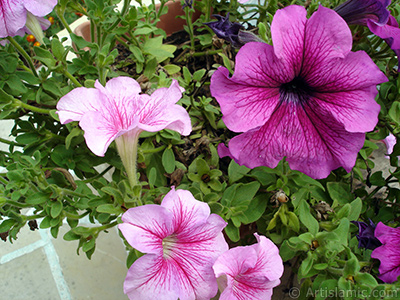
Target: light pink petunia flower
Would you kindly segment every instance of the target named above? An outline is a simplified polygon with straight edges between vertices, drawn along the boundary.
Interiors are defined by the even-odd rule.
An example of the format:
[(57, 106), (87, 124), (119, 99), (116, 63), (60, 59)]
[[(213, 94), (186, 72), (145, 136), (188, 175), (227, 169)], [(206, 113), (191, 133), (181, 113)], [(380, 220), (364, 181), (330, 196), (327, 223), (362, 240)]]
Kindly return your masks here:
[[(35, 35), (36, 38), (40, 38), (40, 32), (36, 31), (43, 29), (44, 21), (48, 26), (50, 23), (42, 18), (51, 12), (57, 3), (57, 0), (0, 0), (0, 38), (11, 37), (24, 34), (27, 31)], [(40, 17), (38, 21), (36, 17)]]
[(397, 141), (395, 136), (391, 133), (389, 133), (389, 134), (386, 138), (382, 140), (385, 145), (387, 150), (386, 153), (385, 157), (389, 159), (390, 157), (389, 155), (393, 152), (394, 146), (395, 146)]
[(279, 254), (279, 250), (275, 244), (264, 236), (255, 235), (259, 243), (250, 246), (238, 247), (233, 248), (224, 253), (218, 258), (213, 267), (215, 273), (222, 293), (219, 300), (240, 300), (244, 299), (259, 300), (266, 300), (271, 299), (273, 288), (279, 284), (284, 269), (282, 260)]
[(321, 6), (308, 20), (306, 11), (302, 6), (293, 5), (277, 11), (271, 24), (271, 33), (274, 46), (255, 42), (244, 45), (236, 56), (235, 72), (231, 78), (227, 68), (221, 67), (211, 76), (211, 92), (221, 106), (224, 122), (230, 130), (243, 133), (231, 139), (229, 143), (229, 150), (235, 161), (250, 168), (265, 166), (273, 168), (285, 157), (290, 167), (317, 179), (327, 177), (331, 171), (342, 166), (349, 172), (355, 164), (357, 154), (364, 144), (365, 132), (372, 131), (377, 123), (380, 107), (373, 98), (377, 95), (376, 85), (386, 81), (386, 77), (364, 51), (351, 52), (352, 42), (351, 32), (345, 21), (333, 10)]
[(169, 88), (161, 88), (154, 91), (152, 95), (141, 94), (140, 84), (130, 77), (117, 77), (108, 81), (104, 88), (97, 80), (94, 88), (78, 87), (61, 98), (57, 105), (57, 110), (61, 123), (65, 124), (74, 121), (80, 121), (80, 126), (85, 132), (86, 143), (93, 153), (99, 156), (103, 156), (111, 142), (115, 139), (125, 134), (138, 135), (143, 131), (155, 132), (166, 128), (176, 131), (184, 135), (190, 134), (191, 130), (190, 118), (185, 109), (176, 103), (182, 96), (182, 89), (175, 79)]
[(371, 257), (380, 260), (379, 272), (380, 274), (379, 278), (383, 281), (387, 283), (391, 283), (395, 282), (400, 275), (400, 228), (393, 228), (386, 225), (381, 222), (379, 222), (376, 227), (374, 235), (383, 244), (372, 252)]
[(122, 217), (123, 224), (119, 224), (119, 228), (130, 245), (141, 252), (146, 254), (135, 261), (128, 271), (124, 286), (124, 291), (130, 299), (141, 300), (152, 300), (156, 299), (171, 300), (207, 300), (216, 295), (218, 288), (212, 266), (219, 255), (229, 249), (222, 232), (227, 223), (219, 216), (215, 214), (210, 214), (210, 209), (207, 204), (196, 200), (189, 191), (177, 190), (173, 188), (164, 198), (160, 206), (151, 204), (129, 209)]

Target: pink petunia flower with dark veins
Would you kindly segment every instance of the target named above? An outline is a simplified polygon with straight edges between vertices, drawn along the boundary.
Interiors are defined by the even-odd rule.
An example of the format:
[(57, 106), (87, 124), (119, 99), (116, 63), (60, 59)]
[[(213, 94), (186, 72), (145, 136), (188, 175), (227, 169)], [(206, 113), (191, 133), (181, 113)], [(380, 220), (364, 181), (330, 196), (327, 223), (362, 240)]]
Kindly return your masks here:
[(259, 166), (275, 167), (285, 157), (291, 168), (302, 172), (311, 177), (318, 179), (327, 177), (333, 169), (343, 167), (348, 173), (355, 164), (357, 154), (364, 144), (365, 132), (372, 131), (377, 123), (380, 107), (373, 98), (377, 95), (376, 85), (386, 81), (386, 77), (364, 51), (351, 52), (352, 42), (351, 32), (345, 21), (333, 10), (321, 6), (308, 20), (306, 10), (300, 6), (293, 5), (277, 11), (271, 25), (271, 31), (273, 46), (263, 43), (255, 42), (244, 45), (237, 54), (234, 74), (230, 77), (229, 71), (221, 66), (211, 77), (211, 92), (220, 104), (225, 124), (231, 131), (243, 133), (231, 139), (229, 143), (230, 155), (240, 164), (252, 168)]
[(223, 236), (222, 231), (227, 224), (221, 217), (215, 214), (210, 214), (210, 208), (206, 203), (196, 200), (189, 191), (173, 189), (164, 198), (161, 205), (150, 204), (129, 209), (122, 217), (123, 224), (119, 224), (119, 228), (130, 245), (141, 252), (146, 254), (135, 261), (128, 271), (124, 286), (124, 291), (130, 299), (141, 300), (151, 300), (155, 299), (172, 300), (208, 300), (216, 295), (218, 289), (217, 282), (212, 267), (218, 256), (228, 250), (228, 246)]

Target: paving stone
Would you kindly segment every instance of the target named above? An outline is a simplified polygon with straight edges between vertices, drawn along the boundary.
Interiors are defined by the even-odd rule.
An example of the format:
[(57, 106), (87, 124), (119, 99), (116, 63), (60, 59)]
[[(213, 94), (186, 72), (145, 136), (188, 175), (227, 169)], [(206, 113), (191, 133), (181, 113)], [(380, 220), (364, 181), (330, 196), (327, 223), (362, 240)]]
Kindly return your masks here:
[(128, 300), (127, 296), (123, 292), (123, 283), (127, 272), (126, 263), (127, 254), (121, 238), (118, 236), (117, 229), (113, 228), (107, 233), (101, 232), (96, 242), (96, 249), (90, 261), (81, 249), (79, 255), (76, 254), (78, 241), (66, 241), (61, 238), (68, 230), (68, 226), (63, 226), (60, 230), (59, 236), (56, 240), (52, 240), (54, 246), (58, 254), (63, 273), (73, 299), (78, 300)]
[(24, 255), (8, 262), (0, 265), (0, 284), (1, 290), (0, 299), (9, 300), (58, 300), (60, 299), (56, 285), (54, 280), (45, 254), (43, 248), (40, 248), (28, 254)]
[(38, 231), (39, 230), (31, 231), (28, 226), (24, 226), (20, 231), (17, 236), (17, 240), (13, 241), (13, 243), (10, 243), (9, 239), (5, 242), (1, 240), (0, 241), (0, 258), (4, 255), (12, 252), (27, 246), (31, 244), (41, 240), (41, 237)]

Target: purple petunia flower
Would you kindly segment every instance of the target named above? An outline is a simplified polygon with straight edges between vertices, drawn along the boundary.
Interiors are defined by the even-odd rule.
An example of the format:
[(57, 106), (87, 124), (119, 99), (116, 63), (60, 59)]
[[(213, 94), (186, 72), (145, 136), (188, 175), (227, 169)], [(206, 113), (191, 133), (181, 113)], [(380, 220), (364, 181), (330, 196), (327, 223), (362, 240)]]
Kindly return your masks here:
[(136, 249), (146, 254), (135, 261), (128, 271), (124, 286), (124, 292), (132, 299), (151, 300), (155, 299), (172, 300), (208, 300), (216, 295), (218, 289), (217, 282), (212, 267), (218, 256), (228, 250), (228, 246), (221, 232), (227, 223), (219, 216), (215, 214), (210, 214), (210, 209), (207, 204), (196, 200), (189, 191), (172, 189), (164, 198), (160, 206), (151, 204), (129, 209), (122, 217), (123, 223), (118, 226), (129, 244)]
[(274, 287), (280, 284), (279, 278), (283, 275), (283, 263), (279, 254), (279, 250), (274, 243), (265, 237), (255, 234), (258, 243), (250, 246), (238, 247), (233, 248), (224, 253), (218, 258), (213, 267), (215, 273), (222, 293), (220, 299), (223, 300), (239, 300), (243, 299), (262, 300), (266, 300), (271, 299)]
[(390, 15), (390, 13), (387, 8), (391, 1), (389, 0), (349, 0), (335, 8), (335, 10), (348, 24), (352, 24), (368, 26), (371, 32), (385, 40), (398, 57), (400, 67), (400, 30), (399, 25), (394, 17)]
[(383, 281), (387, 283), (391, 283), (395, 282), (400, 274), (400, 228), (393, 228), (383, 224), (382, 222), (379, 222), (376, 227), (375, 232), (375, 236), (383, 245), (377, 248), (372, 252), (371, 257), (380, 260), (380, 265), (379, 270), (380, 274), (379, 278)]
[(0, 38), (11, 37), (18, 35), (22, 35), (26, 32), (32, 33), (41, 42), (43, 34), (40, 30), (47, 27), (51, 24), (42, 18), (51, 12), (57, 3), (57, 0), (2, 0), (0, 3)]
[(210, 27), (218, 37), (227, 41), (231, 43), (233, 47), (239, 48), (245, 44), (251, 42), (262, 42), (262, 40), (254, 34), (252, 32), (243, 30), (244, 27), (239, 23), (236, 22), (232, 23), (229, 19), (229, 12), (226, 17), (219, 15), (212, 15), (218, 20), (213, 22), (203, 23)]
[(378, 24), (383, 25), (387, 23), (390, 13), (387, 9), (387, 7), (390, 3), (390, 0), (349, 0), (337, 6), (334, 10), (349, 24), (363, 25), (367, 26), (368, 21), (370, 20)]
[(225, 124), (230, 130), (243, 133), (231, 139), (229, 143), (230, 155), (240, 164), (252, 168), (259, 166), (266, 166), (273, 168), (285, 157), (291, 168), (302, 172), (314, 178), (326, 178), (332, 170), (342, 166), (349, 172), (355, 164), (357, 154), (364, 144), (365, 132), (372, 131), (377, 123), (380, 107), (373, 98), (377, 95), (376, 85), (386, 81), (386, 77), (364, 51), (351, 52), (352, 36), (349, 28), (345, 21), (332, 10), (321, 6), (308, 20), (304, 7), (293, 5), (277, 11), (271, 25), (273, 46), (263, 43), (248, 43), (241, 48), (236, 56), (235, 73), (229, 78), (229, 71), (221, 66), (211, 77), (211, 93), (220, 104)]
[(354, 221), (350, 221), (354, 224), (357, 225), (359, 229), (359, 233), (357, 236), (359, 243), (358, 247), (360, 248), (364, 248), (372, 250), (382, 245), (380, 241), (374, 236), (374, 233), (376, 226), (372, 221), (373, 220), (369, 220), (369, 224), (364, 222)]

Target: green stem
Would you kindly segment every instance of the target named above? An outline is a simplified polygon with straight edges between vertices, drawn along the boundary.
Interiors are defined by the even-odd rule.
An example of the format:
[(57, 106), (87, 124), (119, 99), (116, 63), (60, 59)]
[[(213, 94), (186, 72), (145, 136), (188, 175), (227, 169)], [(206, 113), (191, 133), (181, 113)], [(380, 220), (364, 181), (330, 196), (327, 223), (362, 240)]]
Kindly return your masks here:
[(0, 177), (0, 182), (6, 185), (8, 184), (8, 181), (1, 176)]
[(42, 212), (42, 213), (36, 215), (24, 216), (24, 217), (27, 221), (32, 220), (38, 219), (46, 216), (46, 214)]
[(3, 143), (10, 145), (18, 146), (21, 147), (25, 146), (25, 145), (12, 141), (7, 140), (2, 138), (0, 138), (0, 142)]
[(224, 52), (223, 51), (223, 49), (220, 49), (216, 50), (210, 50), (202, 52), (196, 52), (190, 55), (196, 57), (201, 56), (212, 55), (220, 53)]
[(44, 109), (30, 105), (21, 101), (17, 99), (15, 99), (18, 104), (19, 107), (27, 109), (31, 111), (43, 114), (47, 114), (49, 115), (51, 110), (47, 109)]
[(69, 219), (78, 220), (84, 217), (90, 213), (91, 212), (87, 211), (86, 212), (80, 215), (78, 215), (72, 214), (68, 212), (64, 212), (66, 217)]
[(194, 50), (195, 48), (194, 35), (193, 22), (192, 24), (193, 9), (192, 9), (187, 6), (186, 8), (185, 6), (185, 17), (187, 25), (189, 36), (190, 36), (191, 50)]
[[(106, 32), (111, 32), (120, 22), (126, 13), (129, 7), (130, 1), (131, 0), (124, 0), (123, 6), (119, 17), (115, 21), (110, 27), (106, 29)], [(104, 44), (104, 39), (103, 42)]]
[(116, 221), (112, 222), (112, 223), (97, 227), (96, 230), (98, 232), (111, 228), (117, 225), (118, 223), (119, 222)]
[(62, 194), (67, 195), (75, 196), (79, 197), (84, 198), (86, 195), (79, 193), (76, 192), (68, 189), (63, 188), (59, 188), (59, 190)]
[(28, 208), (32, 206), (29, 204), (20, 203), (15, 201), (10, 200), (6, 200), (6, 204), (21, 208)]
[(60, 20), (64, 27), (68, 32), (69, 34), (73, 33), (73, 32), (69, 26), (69, 25), (66, 20), (64, 16), (64, 14), (57, 14)]
[(116, 35), (116, 40), (121, 44), (128, 49), (129, 49), (129, 45), (121, 38), (117, 36)]
[(30, 57), (22, 47), (11, 37), (7, 37), (7, 38), (10, 42), (17, 50), (25, 59), (29, 65), (30, 69), (31, 69), (33, 74), (37, 77), (38, 77), (38, 75), (34, 66), (33, 62)]
[(114, 167), (110, 165), (111, 166), (109, 166), (103, 171), (97, 175), (94, 176), (85, 180), (82, 180), (82, 182), (87, 183), (89, 183), (94, 180), (103, 176), (112, 168)]
[(64, 68), (63, 73), (66, 77), (67, 77), (78, 87), (82, 87), (82, 86), (73, 75), (68, 72), (66, 68)]
[(157, 148), (151, 149), (143, 149), (142, 152), (144, 154), (148, 154), (157, 153), (162, 151), (168, 146), (164, 145)]

